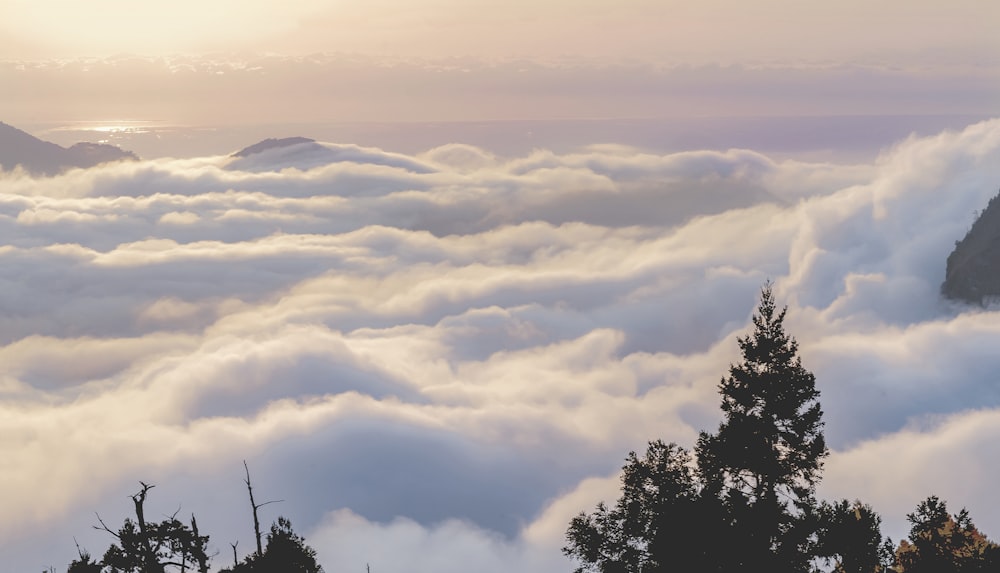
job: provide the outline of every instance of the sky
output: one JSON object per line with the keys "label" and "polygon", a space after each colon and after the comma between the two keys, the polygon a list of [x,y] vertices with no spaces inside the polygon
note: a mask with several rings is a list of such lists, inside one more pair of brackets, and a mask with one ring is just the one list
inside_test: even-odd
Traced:
{"label": "sky", "polygon": [[[99,555],[112,540],[94,526],[97,512],[110,525],[128,516],[140,480],[153,484],[147,515],[196,514],[223,566],[235,541],[242,556],[254,544],[242,470],[247,460],[260,499],[284,500],[265,507],[263,522],[287,515],[330,571],[559,573],[574,567],[559,551],[570,518],[618,495],[618,471],[627,453],[658,437],[688,447],[720,421],[717,383],[738,356],[761,286],[770,279],[807,368],[816,374],[831,452],[820,489],[822,499],[860,498],[882,514],[886,532],[898,541],[916,504],[932,493],[961,508],[993,539],[1000,539],[1000,511],[994,502],[1000,408],[997,310],[949,303],[939,296],[947,255],[1000,185],[999,7],[984,2],[866,2],[480,1],[155,2],[6,0],[0,4],[0,120],[65,145],[78,136],[136,146],[144,160],[38,177],[17,169],[0,172],[0,472],[0,573],[66,567],[79,545]],[[240,158],[228,154],[265,136],[308,135],[321,141]]]}
{"label": "sky", "polygon": [[5,121],[15,125],[52,127],[78,121],[146,121],[172,126],[217,126],[359,121],[367,122],[468,121],[745,116],[923,114],[997,114],[1000,97],[1000,41],[994,32],[1000,6],[976,0],[819,3],[782,0],[685,2],[670,0],[507,0],[194,1],[6,0],[0,7],[0,81],[4,86]]}
{"label": "sky", "polygon": [[831,3],[761,0],[752,4],[715,0],[694,3],[677,0],[548,0],[541,2],[526,0],[297,0],[277,3],[273,0],[153,1],[138,4],[121,0],[95,0],[85,3],[68,0],[9,0],[4,3],[0,52],[16,58],[103,56],[124,53],[159,55],[241,51],[299,54],[334,52],[432,57],[545,57],[574,56],[635,59],[664,58],[695,63],[707,61],[787,60],[791,52],[801,59],[826,61],[949,62],[995,62],[1000,47],[993,31],[1000,8],[974,0],[958,0],[945,4],[934,0],[866,2],[858,0]]}

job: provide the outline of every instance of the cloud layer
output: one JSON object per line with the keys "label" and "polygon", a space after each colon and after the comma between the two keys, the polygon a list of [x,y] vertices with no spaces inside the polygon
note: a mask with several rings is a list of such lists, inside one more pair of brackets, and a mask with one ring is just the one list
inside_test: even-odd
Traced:
{"label": "cloud layer", "polygon": [[952,305],[938,297],[946,256],[1000,182],[1000,120],[899,144],[866,166],[780,161],[746,149],[657,155],[619,146],[594,146],[569,155],[540,151],[510,160],[471,146],[451,145],[410,156],[333,143],[270,151],[243,159],[215,157],[116,164],[40,180],[16,171],[0,175],[0,355],[6,368],[0,380],[0,550],[10,571],[65,564],[74,556],[73,537],[97,553],[110,541],[89,528],[96,510],[111,524],[126,514],[137,479],[156,483],[150,514],[195,511],[225,563],[229,541],[252,544],[239,475],[247,458],[262,496],[286,500],[267,511],[288,515],[318,550],[328,570],[423,571],[570,571],[558,551],[567,519],[616,493],[616,473],[626,452],[657,436],[687,445],[718,422],[716,383],[739,353],[734,339],[745,331],[760,286],[769,277],[789,311],[788,328],[800,341],[804,364],[817,374],[833,453],[827,465],[823,495],[861,498],[875,505],[898,540],[906,511],[931,492],[970,509],[981,530],[1000,537],[1000,513],[990,503],[996,466],[989,446],[1000,434],[996,313]]}

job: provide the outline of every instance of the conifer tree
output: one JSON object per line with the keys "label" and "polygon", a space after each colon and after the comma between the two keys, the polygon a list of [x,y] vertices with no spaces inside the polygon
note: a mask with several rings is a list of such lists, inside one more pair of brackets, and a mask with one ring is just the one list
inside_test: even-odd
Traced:
{"label": "conifer tree", "polygon": [[753,317],[753,332],[738,339],[743,358],[719,384],[723,420],[715,433],[701,432],[693,455],[676,445],[651,441],[644,458],[630,453],[622,474],[622,495],[614,506],[600,504],[592,514],[581,513],[570,522],[564,553],[578,561],[577,573],[731,573],[737,571],[776,573],[804,573],[818,570],[823,561],[837,573],[885,573],[892,559],[891,542],[882,540],[879,515],[861,501],[818,504],[814,494],[827,452],[823,432],[822,412],[814,375],[803,367],[795,340],[784,331],[785,309],[777,310],[770,282],[762,288],[760,303]]}
{"label": "conifer tree", "polygon": [[738,340],[743,356],[741,363],[730,366],[729,376],[722,379],[719,387],[724,418],[715,434],[701,433],[696,448],[700,471],[707,492],[715,496],[726,506],[729,517],[732,554],[737,560],[731,567],[775,573],[806,571],[812,558],[811,549],[818,523],[814,493],[827,450],[822,432],[823,422],[814,375],[802,366],[797,342],[785,332],[783,324],[787,308],[777,311],[769,282],[762,289],[760,303],[753,317],[754,331]]}

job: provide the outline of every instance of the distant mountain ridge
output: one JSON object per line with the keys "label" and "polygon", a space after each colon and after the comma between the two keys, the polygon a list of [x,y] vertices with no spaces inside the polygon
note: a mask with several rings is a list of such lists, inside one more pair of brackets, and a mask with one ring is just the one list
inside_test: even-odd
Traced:
{"label": "distant mountain ridge", "polygon": [[947,259],[945,280],[940,290],[945,297],[970,303],[984,305],[1000,297],[1000,194],[992,198],[980,214],[964,238],[956,243],[955,248]]}
{"label": "distant mountain ridge", "polygon": [[75,167],[86,168],[112,161],[131,160],[139,160],[135,154],[113,145],[96,143],[79,143],[67,148],[42,140],[0,121],[0,170],[12,170],[19,165],[32,174],[54,175],[67,169]]}

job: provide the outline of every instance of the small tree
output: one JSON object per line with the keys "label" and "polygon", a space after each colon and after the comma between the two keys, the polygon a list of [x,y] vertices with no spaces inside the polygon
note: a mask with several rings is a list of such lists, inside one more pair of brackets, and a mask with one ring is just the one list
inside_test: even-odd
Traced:
{"label": "small tree", "polygon": [[954,516],[948,513],[946,503],[935,496],[931,496],[919,504],[915,512],[907,515],[911,528],[908,541],[903,540],[896,552],[899,573],[985,573],[1000,570],[1000,547],[985,537],[974,525],[968,512],[964,509]]}
{"label": "small tree", "polygon": [[886,573],[893,562],[893,549],[891,540],[883,540],[881,532],[881,517],[869,506],[858,501],[850,502],[843,500],[832,504],[825,502],[819,508],[819,521],[818,544],[814,553],[828,564],[834,564],[834,573]]}
{"label": "small tree", "polygon": [[92,556],[86,551],[82,550],[78,548],[78,559],[71,562],[67,570],[67,573],[101,573],[102,569],[101,563],[93,560]]}
{"label": "small tree", "polygon": [[[150,522],[145,519],[145,503],[147,495],[154,486],[140,482],[143,488],[131,497],[134,503],[136,519],[126,518],[121,528],[113,530],[98,516],[99,526],[94,526],[114,536],[115,540],[99,562],[77,545],[78,558],[69,564],[68,573],[193,573],[208,573],[210,565],[207,550],[209,536],[200,534],[197,521],[192,514],[189,526],[178,520],[175,514],[159,522]],[[258,550],[239,561],[237,555],[237,543],[231,543],[234,563],[232,569],[223,569],[218,573],[322,573],[322,567],[317,563],[315,550],[307,545],[303,537],[295,533],[289,520],[281,516],[272,526],[266,537],[266,546],[262,543],[258,509],[275,501],[255,503],[248,466],[244,463],[247,485],[253,516],[254,534]]]}
{"label": "small tree", "polygon": [[279,517],[277,521],[271,525],[270,531],[267,535],[266,545],[260,554],[255,553],[250,555],[231,569],[223,569],[219,573],[322,573],[322,567],[317,563],[315,550],[306,544],[304,538],[293,531],[292,524],[287,518]]}
{"label": "small tree", "polygon": [[562,552],[582,563],[575,572],[612,573],[673,571],[710,571],[715,541],[705,526],[718,522],[712,510],[705,506],[691,463],[690,453],[674,444],[653,441],[649,443],[645,456],[640,459],[634,451],[629,453],[622,474],[622,495],[612,509],[601,503],[593,514],[581,513],[571,521],[567,534],[568,544]]}
{"label": "small tree", "polygon": [[176,519],[176,514],[160,522],[146,522],[144,512],[144,504],[148,493],[154,486],[142,483],[142,489],[132,496],[135,508],[136,520],[126,518],[121,528],[116,531],[111,529],[98,517],[100,525],[95,527],[111,534],[117,540],[107,550],[100,561],[94,561],[88,552],[78,548],[79,558],[71,563],[68,572],[73,573],[164,573],[170,568],[184,572],[190,569],[204,573],[208,573],[209,559],[207,552],[208,537],[199,534],[196,520],[192,514],[190,527]]}
{"label": "small tree", "polygon": [[273,523],[267,536],[267,547],[255,570],[268,573],[322,573],[322,567],[316,562],[316,551],[306,544],[304,538],[294,532],[290,521],[283,517],[279,517],[276,523]]}

